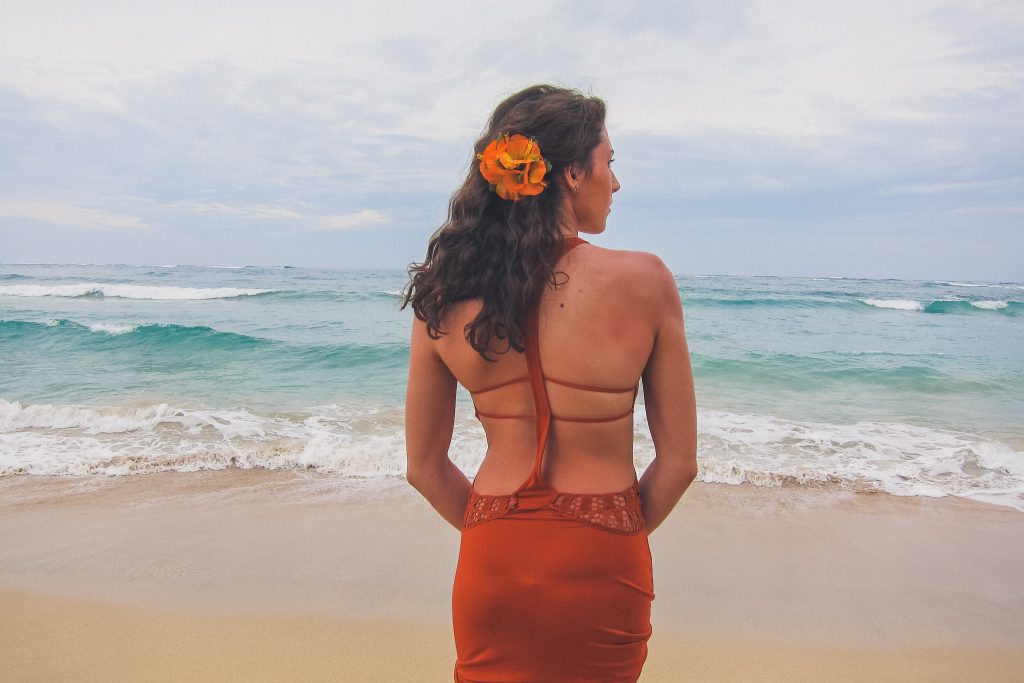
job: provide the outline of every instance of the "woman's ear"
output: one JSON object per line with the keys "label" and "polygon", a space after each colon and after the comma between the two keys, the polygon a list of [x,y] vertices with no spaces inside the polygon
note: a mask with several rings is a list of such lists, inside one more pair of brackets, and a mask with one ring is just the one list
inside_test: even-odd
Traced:
{"label": "woman's ear", "polygon": [[581,174],[581,169],[573,163],[562,168],[561,176],[566,188],[571,192],[578,191],[579,186],[582,179]]}

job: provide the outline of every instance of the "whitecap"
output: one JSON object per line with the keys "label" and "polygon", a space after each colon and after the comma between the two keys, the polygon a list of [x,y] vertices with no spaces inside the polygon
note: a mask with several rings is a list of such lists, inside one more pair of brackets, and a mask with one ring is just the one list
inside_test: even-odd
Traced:
{"label": "whitecap", "polygon": [[996,310],[1008,307],[1008,303],[1006,301],[998,300],[987,300],[985,301],[975,301],[971,302],[971,306],[981,309],[990,310]]}
{"label": "whitecap", "polygon": [[876,299],[860,299],[861,302],[874,307],[891,309],[904,310],[923,311],[924,307],[921,303],[910,300],[894,299],[890,300]]}
{"label": "whitecap", "polygon": [[129,333],[135,331],[139,325],[128,324],[108,323],[93,323],[88,326],[89,330],[93,332],[104,333],[113,336]]}
{"label": "whitecap", "polygon": [[218,288],[197,288],[170,286],[155,286],[107,283],[80,283],[71,285],[14,285],[0,286],[0,295],[24,297],[78,297],[92,295],[133,299],[162,300],[199,300],[240,297],[276,292],[280,290],[266,289],[253,289],[226,287]]}

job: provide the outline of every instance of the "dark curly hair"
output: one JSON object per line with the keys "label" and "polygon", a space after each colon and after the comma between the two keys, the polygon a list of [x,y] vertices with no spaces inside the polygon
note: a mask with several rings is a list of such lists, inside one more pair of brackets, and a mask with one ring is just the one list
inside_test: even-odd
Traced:
{"label": "dark curly hair", "polygon": [[[507,341],[505,350],[524,351],[525,315],[548,283],[557,284],[554,268],[561,252],[563,238],[559,225],[559,213],[565,188],[555,175],[572,163],[589,170],[591,153],[599,143],[607,109],[601,99],[574,90],[548,85],[534,85],[508,97],[496,107],[484,132],[474,145],[474,157],[463,185],[451,196],[446,222],[430,237],[425,261],[409,266],[410,280],[403,290],[401,308],[411,304],[416,317],[426,322],[428,335],[435,340],[446,333],[440,326],[450,304],[479,297],[484,304],[476,317],[463,330],[470,345],[488,361],[492,360],[487,353],[494,339]],[[548,184],[542,193],[512,201],[500,199],[480,173],[475,156],[500,135],[517,133],[535,139],[544,158],[553,166],[546,177]]]}

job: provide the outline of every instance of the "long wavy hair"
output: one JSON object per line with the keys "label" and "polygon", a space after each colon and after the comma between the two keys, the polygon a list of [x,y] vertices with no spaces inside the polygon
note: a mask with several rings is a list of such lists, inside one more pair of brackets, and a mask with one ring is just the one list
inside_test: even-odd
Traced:
{"label": "long wavy hair", "polygon": [[[564,240],[559,226],[564,182],[557,181],[562,170],[572,164],[589,170],[592,151],[599,143],[607,109],[601,99],[574,90],[548,85],[534,85],[508,97],[496,107],[482,136],[476,142],[467,178],[449,201],[447,219],[429,240],[425,261],[409,265],[410,280],[403,290],[401,308],[411,304],[415,315],[426,323],[428,335],[435,340],[445,333],[441,325],[451,303],[477,298],[482,299],[482,310],[463,329],[468,342],[486,361],[494,339],[507,344],[499,353],[524,350],[525,316],[532,305],[538,300],[547,282],[557,286],[555,268]],[[539,194],[514,201],[501,199],[479,172],[476,156],[500,135],[517,133],[535,139],[544,158],[553,166],[546,176],[549,185]]]}

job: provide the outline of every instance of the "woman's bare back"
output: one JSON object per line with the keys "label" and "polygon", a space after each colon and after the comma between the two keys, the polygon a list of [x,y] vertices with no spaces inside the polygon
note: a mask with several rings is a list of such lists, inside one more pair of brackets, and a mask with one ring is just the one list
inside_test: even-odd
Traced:
{"label": "woman's bare back", "polygon": [[[659,288],[651,282],[665,270],[659,258],[648,253],[612,250],[584,244],[566,254],[555,268],[560,286],[546,288],[541,300],[539,316],[539,348],[545,377],[590,387],[620,388],[617,392],[589,391],[549,381],[546,386],[553,416],[618,419],[602,422],[579,422],[555,419],[543,463],[542,477],[554,488],[563,492],[594,493],[623,490],[634,482],[635,474],[632,457],[633,423],[630,406],[653,349],[658,329]],[[478,493],[496,495],[511,493],[526,479],[533,464],[536,440],[535,419],[494,419],[484,414],[529,415],[536,413],[529,382],[515,382],[473,397],[488,439],[488,450],[474,483]],[[473,393],[527,375],[526,355],[513,351],[490,354],[497,362],[487,362],[468,344],[462,331],[481,309],[479,299],[454,304],[443,322],[444,335],[436,342],[439,356],[459,382]]]}

